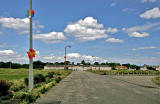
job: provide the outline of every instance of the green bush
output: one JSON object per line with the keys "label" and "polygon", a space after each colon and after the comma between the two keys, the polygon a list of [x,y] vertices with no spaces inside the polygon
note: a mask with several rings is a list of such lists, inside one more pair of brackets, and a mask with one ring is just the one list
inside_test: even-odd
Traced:
{"label": "green bush", "polygon": [[0,97],[3,96],[7,95],[9,92],[9,90],[10,86],[8,82],[4,80],[0,80]]}
{"label": "green bush", "polygon": [[35,74],[34,81],[35,85],[36,83],[45,82],[45,76],[41,74],[37,74],[36,76]]}
{"label": "green bush", "polygon": [[22,91],[21,91],[14,93],[14,94],[13,98],[16,99],[24,99],[27,93],[28,92]]}
{"label": "green bush", "polygon": [[42,86],[42,84],[34,84],[34,88],[37,88]]}
{"label": "green bush", "polygon": [[13,97],[15,99],[20,99],[25,101],[26,102],[30,103],[36,101],[37,98],[38,97],[33,94],[25,91],[18,91],[20,92],[16,92]]}
{"label": "green bush", "polygon": [[36,99],[36,96],[34,96],[30,93],[27,93],[25,96],[24,102],[25,101],[29,102],[27,103],[31,103],[35,101],[36,101],[37,97]]}
{"label": "green bush", "polygon": [[59,83],[61,81],[61,77],[57,77],[59,78],[56,78],[56,83]]}
{"label": "green bush", "polygon": [[43,87],[40,92],[43,94],[48,90],[44,87]]}
{"label": "green bush", "polygon": [[54,72],[48,72],[46,76],[46,77],[51,78],[53,78]]}
{"label": "green bush", "polygon": [[25,86],[23,82],[23,80],[18,81],[20,80],[16,80],[9,83],[13,83],[12,84],[10,88],[10,90],[15,92],[20,90],[24,88],[25,88]]}
{"label": "green bush", "polygon": [[156,76],[158,77],[154,77],[152,80],[154,83],[160,86],[160,76]]}
{"label": "green bush", "polygon": [[[34,76],[34,84],[41,83],[41,82],[45,82],[45,76],[42,74],[38,74]],[[29,78],[24,78],[24,81],[27,86],[29,81],[28,79]]]}
{"label": "green bush", "polygon": [[24,78],[24,82],[27,86],[29,81],[28,78]]}
{"label": "green bush", "polygon": [[50,83],[53,79],[51,79],[47,78],[45,82],[46,84]]}
{"label": "green bush", "polygon": [[9,94],[5,96],[0,97],[0,100],[7,100],[12,98],[13,96],[13,94],[9,93],[11,94]]}

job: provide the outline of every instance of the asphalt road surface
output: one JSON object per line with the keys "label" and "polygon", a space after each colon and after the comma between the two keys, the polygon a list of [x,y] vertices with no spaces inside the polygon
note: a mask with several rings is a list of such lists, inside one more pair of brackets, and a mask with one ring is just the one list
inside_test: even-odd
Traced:
{"label": "asphalt road surface", "polygon": [[144,77],[136,76],[114,76],[100,75],[89,72],[79,71],[75,71],[67,77],[54,87],[49,90],[46,94],[39,99],[37,101],[35,104],[160,104],[160,88],[152,83],[151,81],[151,77],[149,76],[142,76]]}

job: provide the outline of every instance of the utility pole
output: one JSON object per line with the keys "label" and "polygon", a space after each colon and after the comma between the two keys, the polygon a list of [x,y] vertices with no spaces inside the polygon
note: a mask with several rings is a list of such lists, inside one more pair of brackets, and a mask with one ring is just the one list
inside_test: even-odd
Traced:
{"label": "utility pole", "polygon": [[65,56],[64,57],[65,61],[63,62],[65,62],[65,66],[64,69],[66,70],[67,69],[66,66],[66,57],[67,59],[66,55],[66,51],[67,47],[71,48],[71,46],[69,45],[67,46],[65,46]]}
{"label": "utility pole", "polygon": [[[33,82],[34,84],[33,79],[33,58],[30,58],[29,61],[29,91],[30,93],[33,88]],[[30,24],[30,37],[29,41],[30,45],[30,49],[33,49],[32,36],[32,16],[29,16]],[[30,0],[30,10],[32,10],[32,0]]]}

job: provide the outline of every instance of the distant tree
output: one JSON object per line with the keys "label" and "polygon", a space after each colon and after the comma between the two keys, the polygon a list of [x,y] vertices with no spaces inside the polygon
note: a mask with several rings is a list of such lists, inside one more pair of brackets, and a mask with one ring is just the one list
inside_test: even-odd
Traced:
{"label": "distant tree", "polygon": [[72,65],[74,65],[74,62],[72,62]]}
{"label": "distant tree", "polygon": [[22,68],[29,68],[29,64],[24,64],[23,63]]}
{"label": "distant tree", "polygon": [[106,65],[106,63],[101,63],[101,65]]}
{"label": "distant tree", "polygon": [[12,68],[13,69],[17,69],[22,68],[22,65],[17,63],[12,63],[11,69]]}
{"label": "distant tree", "polygon": [[66,65],[71,65],[71,62],[70,61],[66,61]]}
{"label": "distant tree", "polygon": [[99,65],[99,63],[97,62],[95,62],[94,65]]}
{"label": "distant tree", "polygon": [[126,66],[128,69],[132,67],[131,66],[128,62],[128,64],[122,64],[122,66]]}
{"label": "distant tree", "polygon": [[81,62],[81,64],[86,65],[86,63],[83,59]]}
{"label": "distant tree", "polygon": [[150,70],[155,70],[157,69],[150,66],[147,66],[147,69]]}
{"label": "distant tree", "polygon": [[113,67],[120,66],[122,64],[118,63],[108,63],[108,66]]}
{"label": "distant tree", "polygon": [[39,61],[34,61],[33,63],[33,67],[36,68],[41,69],[42,67],[43,69],[46,64],[38,60]]}
{"label": "distant tree", "polygon": [[86,64],[87,65],[91,65],[88,61]]}
{"label": "distant tree", "polygon": [[136,70],[140,70],[140,66],[136,66]]}

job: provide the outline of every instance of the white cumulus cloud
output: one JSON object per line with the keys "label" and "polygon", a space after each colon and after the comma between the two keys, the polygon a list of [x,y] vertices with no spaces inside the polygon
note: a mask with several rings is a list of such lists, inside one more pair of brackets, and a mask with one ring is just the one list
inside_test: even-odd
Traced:
{"label": "white cumulus cloud", "polygon": [[142,18],[148,19],[155,18],[160,18],[160,9],[157,7],[154,8],[149,10],[148,10],[139,16]]}
{"label": "white cumulus cloud", "polygon": [[21,34],[24,34],[28,33],[29,29],[29,19],[28,18],[24,18],[20,19],[22,18],[18,18],[8,17],[10,18],[6,17],[0,17],[0,23],[4,29],[5,28],[12,29]]}
{"label": "white cumulus cloud", "polygon": [[42,42],[49,43],[56,43],[61,42],[61,41],[66,39],[66,38],[62,32],[49,32],[51,33],[41,34],[37,34],[33,36],[34,39],[44,41]]}
{"label": "white cumulus cloud", "polygon": [[115,28],[110,28],[112,27],[105,29],[103,25],[104,24],[99,24],[96,18],[95,20],[93,17],[86,17],[86,18],[82,20],[83,19],[81,19],[76,22],[68,24],[65,29],[64,32],[68,34],[68,35],[72,35],[73,36],[77,39],[81,41],[95,40],[97,39],[106,38],[109,36],[105,33],[110,33],[112,34],[117,32],[119,30]]}
{"label": "white cumulus cloud", "polygon": [[123,40],[114,38],[110,38],[106,40],[107,42],[116,43],[123,43],[125,41]]}
{"label": "white cumulus cloud", "polygon": [[122,28],[122,30],[123,32],[128,34],[128,36],[133,37],[141,38],[142,37],[146,37],[150,35],[149,33],[143,31],[147,31],[153,29],[155,27],[160,25],[160,22],[156,22],[158,23],[147,23],[143,25],[139,25],[127,28]]}
{"label": "white cumulus cloud", "polygon": [[[15,30],[18,34],[25,34],[29,33],[29,19],[27,18],[21,18],[7,17],[0,17],[0,23],[3,28],[11,29]],[[43,28],[45,27],[43,25],[39,25],[38,22],[33,22],[33,28],[35,28],[37,30]]]}
{"label": "white cumulus cloud", "polygon": [[70,53],[66,55],[68,56],[66,57],[70,57],[77,58],[81,56],[79,53]]}
{"label": "white cumulus cloud", "polygon": [[130,37],[134,37],[141,38],[149,36],[151,34],[144,32],[141,33],[137,32],[133,32],[128,34]]}
{"label": "white cumulus cloud", "polygon": [[16,53],[12,50],[0,50],[0,55],[12,55]]}

